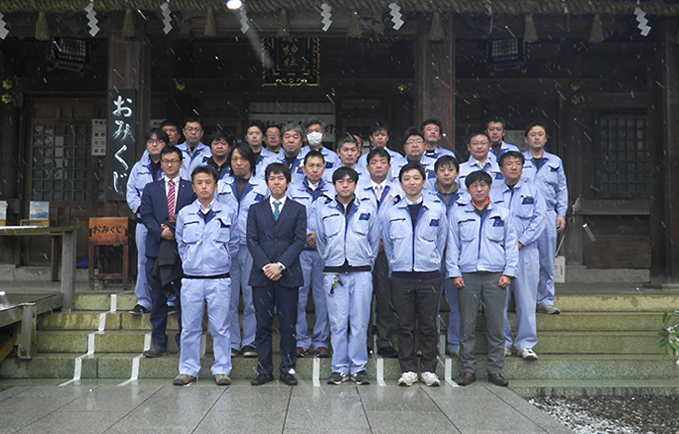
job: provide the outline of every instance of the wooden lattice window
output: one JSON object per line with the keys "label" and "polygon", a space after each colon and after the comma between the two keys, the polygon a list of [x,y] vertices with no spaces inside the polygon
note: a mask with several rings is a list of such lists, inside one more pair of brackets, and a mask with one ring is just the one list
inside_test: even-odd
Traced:
{"label": "wooden lattice window", "polygon": [[599,166],[600,180],[600,192],[609,195],[648,195],[649,172],[648,167],[647,117],[639,115],[605,115],[600,118],[599,126],[600,148],[600,162]]}

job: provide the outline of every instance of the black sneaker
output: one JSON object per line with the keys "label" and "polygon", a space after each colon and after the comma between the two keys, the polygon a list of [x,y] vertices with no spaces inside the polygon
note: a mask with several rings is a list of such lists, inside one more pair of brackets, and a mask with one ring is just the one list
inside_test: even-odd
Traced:
{"label": "black sneaker", "polygon": [[333,372],[326,384],[330,384],[339,385],[349,380],[349,376],[343,373],[337,372]]}
{"label": "black sneaker", "polygon": [[131,314],[150,314],[151,312],[150,310],[139,304],[137,304],[133,309],[128,312]]}
{"label": "black sneaker", "polygon": [[241,352],[244,358],[254,358],[258,357],[258,352],[256,348],[254,346],[250,345],[246,345],[242,347]]}
{"label": "black sneaker", "polygon": [[168,306],[167,309],[167,313],[168,315],[172,315],[177,313],[177,309],[176,306]]}
{"label": "black sneaker", "polygon": [[370,384],[370,380],[369,382],[367,371],[363,370],[356,373],[352,376],[353,380],[359,385],[366,385]]}

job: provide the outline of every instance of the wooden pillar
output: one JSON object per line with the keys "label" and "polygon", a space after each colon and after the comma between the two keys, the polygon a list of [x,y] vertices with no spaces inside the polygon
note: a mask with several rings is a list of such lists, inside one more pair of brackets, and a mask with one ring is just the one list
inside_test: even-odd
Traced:
{"label": "wooden pillar", "polygon": [[679,284],[679,46],[676,41],[677,27],[677,20],[663,19],[657,23],[653,30],[654,34],[649,44],[650,60],[648,83],[650,100],[649,117],[650,216],[652,251],[651,285]]}
{"label": "wooden pillar", "polygon": [[444,40],[440,41],[429,41],[433,14],[424,14],[419,19],[416,43],[415,66],[415,121],[418,127],[424,119],[435,118],[441,120],[444,136],[441,145],[453,151],[455,143],[455,33],[453,27],[453,14],[441,14],[441,21],[443,26]]}
{"label": "wooden pillar", "polygon": [[11,38],[6,40],[0,48],[0,84],[6,79],[10,80],[12,86],[9,90],[0,86],[0,95],[8,94],[15,100],[10,103],[0,103],[0,196],[3,200],[19,198],[19,169],[24,166],[21,160],[24,154],[24,149],[22,145],[20,124],[21,120],[21,96],[17,88],[18,84],[16,78],[18,68],[17,64],[21,58],[16,39]]}

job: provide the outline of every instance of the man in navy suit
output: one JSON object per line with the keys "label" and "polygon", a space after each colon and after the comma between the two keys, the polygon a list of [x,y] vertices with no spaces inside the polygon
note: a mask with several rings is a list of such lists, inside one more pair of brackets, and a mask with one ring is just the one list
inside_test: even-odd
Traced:
{"label": "man in navy suit", "polygon": [[282,163],[272,163],[266,169],[265,178],[271,194],[270,198],[252,205],[249,210],[247,226],[247,246],[253,258],[253,264],[249,283],[253,288],[253,294],[257,323],[255,343],[259,353],[258,376],[250,382],[257,387],[273,380],[272,339],[273,312],[275,307],[278,314],[281,329],[280,352],[282,357],[280,381],[288,385],[297,385],[297,380],[294,375],[294,369],[296,365],[296,339],[295,335],[297,319],[298,291],[304,282],[299,258],[306,240],[306,211],[304,206],[290,198],[286,198],[286,193],[291,181],[290,169]]}
{"label": "man in navy suit", "polygon": [[[161,152],[161,167],[164,173],[163,179],[147,184],[143,191],[140,212],[142,222],[148,230],[148,234],[146,238],[146,255],[147,259],[145,271],[150,289],[151,301],[152,347],[144,352],[144,356],[151,358],[167,355],[167,337],[166,333],[167,317],[167,302],[165,293],[159,276],[153,271],[161,251],[161,240],[167,240],[176,244],[174,232],[167,223],[174,224],[178,211],[185,206],[191,204],[196,198],[191,182],[180,178],[180,173],[183,163],[182,152],[174,146],[166,146]],[[177,305],[178,321],[181,327],[180,307]]]}

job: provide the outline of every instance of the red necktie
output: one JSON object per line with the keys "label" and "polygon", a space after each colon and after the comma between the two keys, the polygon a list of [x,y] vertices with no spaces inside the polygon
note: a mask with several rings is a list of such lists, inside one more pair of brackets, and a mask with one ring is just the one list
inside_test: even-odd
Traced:
{"label": "red necktie", "polygon": [[175,200],[176,192],[175,183],[173,180],[169,180],[168,206],[168,213],[171,218],[175,215]]}

